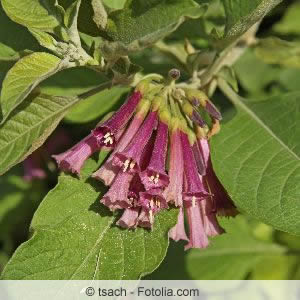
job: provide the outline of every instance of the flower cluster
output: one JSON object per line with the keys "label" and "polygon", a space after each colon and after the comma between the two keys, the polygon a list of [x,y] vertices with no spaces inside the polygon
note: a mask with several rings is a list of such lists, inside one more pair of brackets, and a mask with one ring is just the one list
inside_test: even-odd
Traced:
{"label": "flower cluster", "polygon": [[[224,231],[219,225],[216,216],[234,216],[236,212],[234,205],[213,171],[208,140],[210,136],[217,131],[221,116],[216,108],[202,91],[186,88],[181,88],[176,85],[174,80],[166,84],[148,78],[141,81],[123,106],[108,119],[98,125],[86,138],[64,153],[54,156],[60,168],[65,171],[79,174],[85,160],[95,152],[103,147],[113,150],[104,164],[92,176],[110,187],[100,201],[111,210],[123,210],[123,214],[116,224],[124,228],[132,228],[141,227],[152,228],[156,215],[162,210],[168,209],[172,204],[179,208],[178,222],[175,227],[170,230],[169,236],[176,241],[185,239],[188,243],[184,249],[195,248],[205,248],[208,244],[208,237],[220,234]],[[189,228],[189,236],[185,233],[184,216],[186,212]],[[204,120],[205,113],[211,118],[211,125]]]}

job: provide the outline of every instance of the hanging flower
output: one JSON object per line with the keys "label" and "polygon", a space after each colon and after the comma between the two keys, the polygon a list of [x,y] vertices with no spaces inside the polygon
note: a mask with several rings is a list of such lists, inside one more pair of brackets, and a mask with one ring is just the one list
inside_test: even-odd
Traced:
{"label": "hanging flower", "polygon": [[[224,216],[234,216],[237,212],[230,198],[214,172],[210,156],[209,137],[216,132],[218,123],[221,119],[221,114],[202,91],[178,88],[174,82],[179,76],[179,71],[171,69],[169,83],[154,81],[149,78],[144,80],[140,83],[124,105],[107,120],[98,125],[85,139],[66,152],[55,157],[61,169],[79,174],[81,168],[85,160],[93,153],[104,147],[114,150],[103,165],[92,176],[108,186],[108,190],[102,198],[101,203],[108,207],[111,211],[124,210],[116,224],[121,227],[134,230],[137,226],[152,229],[157,214],[173,205],[179,208],[177,224],[170,230],[169,237],[176,241],[181,240],[188,241],[184,249],[195,248],[206,248],[209,243],[209,237],[218,235],[224,232],[218,222],[217,215]],[[211,125],[204,116],[207,112],[211,119]],[[185,228],[185,216],[187,216],[187,228]]]}

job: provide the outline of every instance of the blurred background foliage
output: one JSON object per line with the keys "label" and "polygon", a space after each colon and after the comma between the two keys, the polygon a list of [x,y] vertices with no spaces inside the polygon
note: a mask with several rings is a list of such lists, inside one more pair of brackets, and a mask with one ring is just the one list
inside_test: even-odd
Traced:
{"label": "blurred background foliage", "polygon": [[[221,223],[229,233],[212,239],[209,249],[183,252],[183,245],[171,242],[166,259],[156,271],[146,278],[151,279],[300,279],[300,237],[277,231],[266,225],[241,215],[234,219],[222,219]],[[296,1],[284,1],[263,20],[258,32],[258,42],[256,46],[248,50],[236,63],[233,68],[238,82],[239,94],[253,101],[260,101],[271,96],[284,92],[300,90],[300,2]],[[29,225],[34,212],[45,195],[57,182],[57,172],[53,162],[48,158],[43,161],[47,176],[44,180],[24,181],[23,176],[24,172],[22,163],[0,177],[0,272],[17,247],[30,236]],[[184,79],[188,78],[189,70],[184,66],[187,59],[193,64],[193,57],[188,57],[183,48],[183,37],[202,53],[211,49],[213,42],[210,38],[211,31],[221,33],[224,29],[224,9],[219,0],[206,1],[198,0],[198,2],[209,2],[209,7],[203,19],[187,21],[166,39],[150,49],[146,49],[132,56],[132,61],[143,66],[145,73],[157,72],[166,75],[170,68],[176,66],[180,68]],[[129,88],[115,87],[89,98],[78,104],[68,113],[58,130],[64,129],[75,143],[82,137],[108,112],[117,108],[125,98]],[[0,6],[0,86],[7,71],[20,57],[40,48],[38,44],[25,28],[12,22],[4,13]],[[58,95],[78,95],[106,81],[105,77],[87,68],[74,68],[62,71],[44,82],[40,88],[47,93]],[[233,107],[216,91],[214,99],[224,113],[229,117]],[[113,8],[120,8],[125,1],[104,1]],[[83,34],[83,38],[87,44],[96,39]],[[276,51],[272,51],[272,47],[276,43]]]}

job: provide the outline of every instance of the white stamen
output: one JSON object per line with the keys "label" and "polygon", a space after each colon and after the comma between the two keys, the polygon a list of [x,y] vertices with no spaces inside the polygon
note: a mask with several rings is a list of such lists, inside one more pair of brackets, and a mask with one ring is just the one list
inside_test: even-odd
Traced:
{"label": "white stamen", "polygon": [[195,207],[196,205],[196,199],[194,195],[192,198],[192,207]]}
{"label": "white stamen", "polygon": [[149,217],[151,225],[153,222],[153,213],[151,209],[149,212]]}
{"label": "white stamen", "polygon": [[130,160],[126,160],[124,163],[123,173],[124,172],[126,172],[129,166]]}
{"label": "white stamen", "polygon": [[107,137],[104,142],[105,145],[109,144],[108,143],[112,145],[113,143],[113,139],[111,137]]}
{"label": "white stamen", "polygon": [[132,170],[134,168],[135,164],[136,163],[132,162],[130,164],[130,169]]}
{"label": "white stamen", "polygon": [[156,174],[156,176],[154,180],[154,183],[157,184],[159,180],[159,174]]}
{"label": "white stamen", "polygon": [[156,205],[159,209],[161,207],[161,203],[160,200],[156,200]]}
{"label": "white stamen", "polygon": [[105,136],[104,134],[104,138],[106,138],[110,137],[111,133],[109,131]]}
{"label": "white stamen", "polygon": [[152,182],[154,181],[155,177],[152,175],[153,176],[149,177],[149,181]]}
{"label": "white stamen", "polygon": [[154,203],[153,199],[151,199],[150,204],[150,208],[152,209],[154,205]]}

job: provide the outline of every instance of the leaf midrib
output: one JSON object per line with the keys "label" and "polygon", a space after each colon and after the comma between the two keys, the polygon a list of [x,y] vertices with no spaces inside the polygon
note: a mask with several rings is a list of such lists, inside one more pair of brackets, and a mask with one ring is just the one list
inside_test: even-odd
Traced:
{"label": "leaf midrib", "polygon": [[[49,120],[55,116],[60,114],[80,100],[79,98],[74,98],[74,101],[69,103],[60,110],[56,111],[52,114],[51,113],[48,117],[44,118],[40,121],[34,124],[34,126],[30,127],[20,135],[19,135],[8,143],[3,146],[0,150],[1,151],[6,147],[16,142],[16,140],[17,140],[24,136],[35,128],[36,128],[41,125],[45,122]],[[60,98],[58,97],[52,97],[55,98]],[[9,121],[8,119],[7,122]]]}

